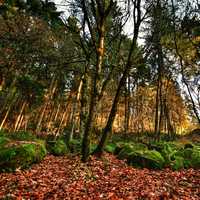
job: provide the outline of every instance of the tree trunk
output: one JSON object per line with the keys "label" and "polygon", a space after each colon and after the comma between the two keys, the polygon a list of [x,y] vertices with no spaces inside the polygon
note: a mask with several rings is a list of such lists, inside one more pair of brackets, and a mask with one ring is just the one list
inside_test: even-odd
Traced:
{"label": "tree trunk", "polygon": [[49,89],[49,93],[48,91],[44,106],[43,107],[42,111],[39,118],[36,129],[36,133],[40,133],[39,132],[41,129],[41,124],[43,120],[45,113],[46,110],[55,92],[57,85],[57,81],[55,80],[55,76],[54,76],[51,81],[50,87]]}
{"label": "tree trunk", "polygon": [[[107,139],[109,133],[111,132],[113,123],[116,115],[117,109],[117,105],[119,101],[122,88],[123,88],[127,77],[131,66],[131,62],[132,54],[135,49],[137,46],[136,42],[138,37],[139,27],[139,26],[141,22],[140,20],[137,25],[138,26],[135,26],[134,34],[131,46],[129,52],[128,59],[126,64],[125,69],[121,78],[115,95],[111,109],[108,119],[107,123],[103,131],[103,133],[100,141],[97,147],[93,153],[97,155],[97,156],[101,156],[103,152],[103,149]],[[140,19],[139,17],[138,21]],[[138,14],[140,14],[139,12]]]}
{"label": "tree trunk", "polygon": [[24,101],[21,108],[20,112],[15,123],[14,131],[16,131],[19,125],[20,120],[23,112],[26,105],[26,101]]}
{"label": "tree trunk", "polygon": [[128,133],[129,129],[130,112],[130,78],[128,75],[127,82],[127,86],[125,86],[125,110],[124,125],[124,132],[127,133]]}

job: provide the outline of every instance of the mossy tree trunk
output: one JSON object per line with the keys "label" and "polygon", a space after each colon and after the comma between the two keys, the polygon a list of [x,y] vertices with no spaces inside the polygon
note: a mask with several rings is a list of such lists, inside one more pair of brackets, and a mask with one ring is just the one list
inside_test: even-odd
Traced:
{"label": "mossy tree trunk", "polygon": [[103,61],[104,57],[105,47],[105,27],[107,18],[111,10],[114,3],[113,0],[110,0],[109,3],[108,7],[106,9],[104,1],[98,1],[100,0],[96,1],[92,1],[91,9],[94,16],[97,29],[98,36],[96,42],[94,30],[91,22],[89,16],[88,8],[86,7],[86,3],[85,1],[81,1],[82,6],[82,10],[86,19],[90,33],[93,45],[95,49],[96,55],[96,62],[94,71],[92,75],[92,80],[90,97],[89,104],[89,111],[88,116],[86,121],[84,133],[82,141],[82,160],[83,162],[87,161],[89,155],[90,149],[90,132],[92,128],[93,121],[96,104],[98,93],[98,91],[100,87],[100,79],[102,68]]}

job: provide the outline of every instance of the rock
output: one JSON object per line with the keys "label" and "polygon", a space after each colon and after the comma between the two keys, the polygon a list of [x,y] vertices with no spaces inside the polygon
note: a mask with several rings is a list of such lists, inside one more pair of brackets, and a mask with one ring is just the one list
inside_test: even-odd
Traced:
{"label": "rock", "polygon": [[0,145],[0,171],[5,172],[10,171],[14,171],[18,168],[22,168],[22,169],[30,167],[33,163],[36,163],[42,160],[46,153],[47,152],[44,144],[40,142],[32,141],[14,141],[10,140],[10,141],[3,145]]}

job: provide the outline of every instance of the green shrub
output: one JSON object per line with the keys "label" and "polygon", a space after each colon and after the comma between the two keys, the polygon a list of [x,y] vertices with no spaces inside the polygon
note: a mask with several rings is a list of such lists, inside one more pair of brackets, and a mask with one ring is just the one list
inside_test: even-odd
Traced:
{"label": "green shrub", "polygon": [[191,156],[193,152],[193,149],[189,148],[185,149],[183,151],[183,157],[187,159],[191,159]]}
{"label": "green shrub", "polygon": [[67,146],[63,140],[61,139],[59,139],[55,141],[48,141],[47,148],[50,153],[57,156],[64,155],[68,152],[68,150]]}
{"label": "green shrub", "polygon": [[21,143],[17,142],[13,142],[13,143],[6,145],[1,149],[0,154],[0,171],[12,171],[16,169],[17,168],[26,168],[30,166],[33,163],[41,161],[46,154],[46,151],[45,146],[38,143],[24,143],[26,142]]}

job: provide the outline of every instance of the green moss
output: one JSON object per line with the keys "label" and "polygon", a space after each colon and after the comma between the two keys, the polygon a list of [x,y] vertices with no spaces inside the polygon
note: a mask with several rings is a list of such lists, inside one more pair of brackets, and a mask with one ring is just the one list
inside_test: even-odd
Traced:
{"label": "green moss", "polygon": [[144,154],[144,158],[148,159],[148,160],[152,162],[149,163],[149,167],[154,168],[159,168],[159,169],[163,168],[165,161],[163,157],[158,151],[152,150],[147,150],[149,151],[145,151]]}
{"label": "green moss", "polygon": [[135,152],[145,152],[143,151],[147,150],[147,146],[143,144],[139,143],[134,143],[132,142],[128,143],[124,143],[120,142],[119,144],[118,142],[115,148],[114,153],[120,155],[118,154],[122,154],[122,152],[128,152],[126,153]]}
{"label": "green moss", "polygon": [[162,169],[164,166],[165,161],[161,154],[157,151],[153,150],[144,150],[146,151],[141,152],[143,151],[132,153],[131,157],[129,159],[129,163],[134,166],[138,167],[142,167],[154,169]]}
{"label": "green moss", "polygon": [[50,142],[49,140],[47,147],[49,152],[54,155],[58,156],[63,155],[65,155],[68,151],[67,145],[65,143],[62,139],[57,139],[59,140],[53,141]]}
{"label": "green moss", "polygon": [[33,163],[41,161],[46,154],[46,151],[45,146],[38,143],[26,143],[22,142],[24,143],[14,143],[10,145],[6,145],[5,147],[1,149],[0,154],[0,167],[1,171],[11,171],[16,169],[17,168],[25,168],[29,167]]}
{"label": "green moss", "polygon": [[133,145],[127,144],[126,143],[120,151],[117,157],[120,159],[128,159],[130,156],[131,155],[133,154],[134,150],[132,146]]}

